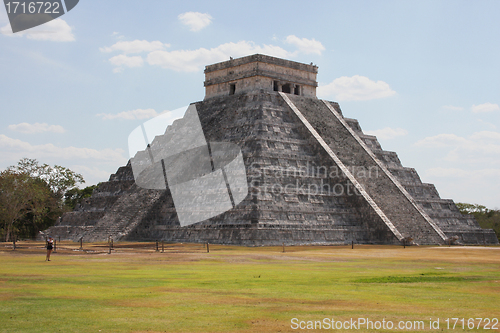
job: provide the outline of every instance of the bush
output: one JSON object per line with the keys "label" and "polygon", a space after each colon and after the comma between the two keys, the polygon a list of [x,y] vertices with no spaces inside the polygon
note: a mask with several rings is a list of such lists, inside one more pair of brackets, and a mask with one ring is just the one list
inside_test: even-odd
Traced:
{"label": "bush", "polygon": [[457,207],[462,214],[466,214],[473,215],[479,224],[483,229],[493,229],[500,241],[500,210],[491,210],[482,205],[463,203],[456,203]]}

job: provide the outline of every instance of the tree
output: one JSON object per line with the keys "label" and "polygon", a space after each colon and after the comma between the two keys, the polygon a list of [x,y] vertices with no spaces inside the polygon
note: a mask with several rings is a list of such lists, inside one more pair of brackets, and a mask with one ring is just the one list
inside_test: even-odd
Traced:
{"label": "tree", "polygon": [[2,223],[4,233],[7,241],[9,241],[10,236],[17,231],[17,224],[24,216],[29,209],[29,202],[28,197],[29,189],[28,178],[26,174],[18,174],[8,170],[7,170],[0,173],[0,220]]}
{"label": "tree", "polygon": [[74,188],[67,191],[64,196],[64,205],[69,208],[69,209],[74,210],[78,203],[79,205],[83,199],[91,197],[92,194],[94,190],[95,189],[100,185],[98,184],[99,185],[94,185],[83,188],[85,189]]}
{"label": "tree", "polygon": [[34,237],[38,232],[52,225],[65,209],[62,198],[67,191],[76,188],[77,183],[84,183],[83,177],[67,168],[59,166],[52,167],[46,164],[40,165],[37,160],[24,158],[20,160],[17,166],[12,166],[0,173],[0,226],[7,242],[15,234]]}
{"label": "tree", "polygon": [[482,213],[486,213],[488,210],[485,206],[477,204],[461,203],[456,203],[456,205],[459,210],[462,214],[467,214]]}
{"label": "tree", "polygon": [[38,178],[31,178],[29,197],[29,209],[21,222],[21,229],[19,230],[19,234],[33,237],[37,235],[40,230],[43,230],[53,225],[54,223],[64,210],[60,203],[58,196],[53,193],[48,185],[42,180]]}
{"label": "tree", "polygon": [[52,167],[47,164],[40,165],[36,159],[23,158],[19,161],[17,166],[10,166],[8,169],[18,173],[22,173],[27,174],[31,177],[41,179],[49,186],[51,190],[58,198],[62,199],[64,194],[67,190],[75,187],[79,183],[85,183],[83,176],[67,168],[57,165]]}

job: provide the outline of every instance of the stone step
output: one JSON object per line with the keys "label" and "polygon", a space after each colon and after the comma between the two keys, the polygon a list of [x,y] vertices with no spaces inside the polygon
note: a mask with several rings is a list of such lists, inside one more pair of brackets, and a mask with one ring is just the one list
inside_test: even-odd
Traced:
{"label": "stone step", "polygon": [[310,132],[319,136],[337,157],[344,166],[372,167],[379,168],[380,172],[373,178],[366,178],[358,177],[356,180],[367,193],[367,199],[371,198],[375,202],[374,211],[378,207],[402,237],[410,237],[420,244],[443,243],[446,238],[444,234],[413,200],[409,195],[385,167],[381,167],[381,163],[367,147],[362,145],[362,141],[333,109],[329,109],[328,105],[322,101],[293,96],[283,96],[289,98],[294,105],[312,127],[316,133]]}

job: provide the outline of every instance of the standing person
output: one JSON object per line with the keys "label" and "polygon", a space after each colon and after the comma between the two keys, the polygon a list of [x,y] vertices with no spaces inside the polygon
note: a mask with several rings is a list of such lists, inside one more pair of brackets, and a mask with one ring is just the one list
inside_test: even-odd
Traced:
{"label": "standing person", "polygon": [[53,241],[52,237],[49,237],[47,241],[47,247],[46,245],[47,251],[46,261],[50,261],[50,257],[51,253],[52,253],[54,240]]}

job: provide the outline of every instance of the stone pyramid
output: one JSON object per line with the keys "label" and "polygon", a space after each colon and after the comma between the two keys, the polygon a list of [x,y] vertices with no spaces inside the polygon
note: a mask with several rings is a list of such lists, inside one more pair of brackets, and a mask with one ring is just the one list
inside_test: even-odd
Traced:
{"label": "stone pyramid", "polygon": [[[206,66],[205,100],[194,103],[207,141],[231,143],[240,146],[247,174],[248,194],[241,202],[228,211],[195,224],[181,227],[170,189],[162,190],[145,189],[136,185],[130,161],[95,190],[92,196],[71,212],[64,214],[55,226],[48,230],[51,235],[74,240],[103,241],[111,237],[115,240],[159,240],[181,242],[203,242],[246,245],[344,244],[348,243],[387,244],[415,243],[420,244],[445,244],[452,241],[467,244],[499,244],[493,230],[483,230],[473,218],[460,213],[452,200],[441,198],[433,185],[422,183],[415,169],[402,166],[396,153],[382,150],[375,136],[364,134],[357,120],[344,117],[338,103],[316,99],[316,77],[318,67],[258,54]],[[164,136],[168,135],[172,128],[167,128]]]}

